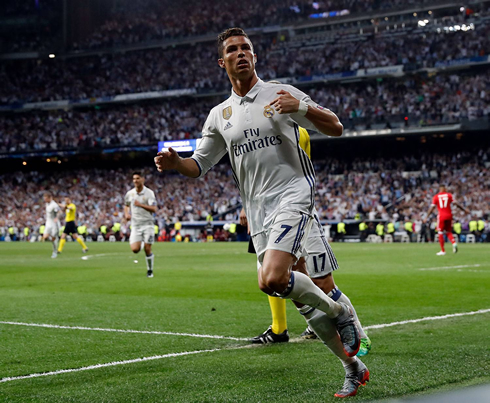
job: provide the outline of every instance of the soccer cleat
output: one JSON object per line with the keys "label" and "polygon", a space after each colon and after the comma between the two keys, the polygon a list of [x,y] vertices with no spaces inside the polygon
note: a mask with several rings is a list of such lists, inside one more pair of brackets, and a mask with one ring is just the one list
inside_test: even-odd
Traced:
{"label": "soccer cleat", "polygon": [[85,255],[87,253],[89,249],[87,248],[85,249],[82,250],[82,251]]}
{"label": "soccer cleat", "polygon": [[265,332],[257,336],[250,339],[249,338],[249,342],[256,344],[263,344],[278,343],[289,342],[289,337],[288,331],[287,329],[283,332],[279,334],[272,333],[272,326],[270,326]]}
{"label": "soccer cleat", "polygon": [[458,251],[458,247],[457,243],[455,243],[452,245],[453,251],[453,253],[457,253]]}
{"label": "soccer cleat", "polygon": [[443,256],[447,253],[445,251],[441,251],[435,254],[438,256]]}
{"label": "soccer cleat", "polygon": [[153,278],[153,270],[148,270],[147,273],[147,277],[149,278]]}
{"label": "soccer cleat", "polygon": [[358,357],[366,356],[369,352],[371,350],[372,344],[371,340],[366,335],[366,338],[361,338],[360,348],[357,354]]}
{"label": "soccer cleat", "polygon": [[337,331],[340,337],[341,341],[343,345],[344,351],[347,356],[352,357],[356,355],[359,350],[360,346],[360,338],[358,329],[355,322],[353,313],[350,307],[343,303],[339,303],[342,307],[341,313],[334,319]]}
{"label": "soccer cleat", "polygon": [[358,361],[359,363],[359,370],[355,372],[346,375],[344,383],[342,389],[336,393],[335,392],[335,397],[343,398],[356,395],[359,387],[361,385],[365,386],[369,379],[370,374],[368,369],[362,362]]}
{"label": "soccer cleat", "polygon": [[307,327],[304,332],[300,335],[301,338],[306,339],[317,339],[318,337],[310,327]]}
{"label": "soccer cleat", "polygon": [[58,254],[57,252],[53,252],[51,256],[51,258],[57,258]]}

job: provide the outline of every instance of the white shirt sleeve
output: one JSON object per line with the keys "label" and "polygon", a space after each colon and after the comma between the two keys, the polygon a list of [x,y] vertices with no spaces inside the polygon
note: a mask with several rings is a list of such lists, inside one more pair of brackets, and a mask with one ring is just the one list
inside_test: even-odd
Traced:
{"label": "white shirt sleeve", "polygon": [[124,198],[125,204],[127,206],[131,206],[131,201],[129,196],[130,192],[127,192],[125,196],[125,200]]}
{"label": "white shirt sleeve", "polygon": [[150,191],[150,195],[148,201],[148,205],[151,206],[155,206],[156,204],[156,199],[155,195],[153,191]]}
{"label": "white shirt sleeve", "polygon": [[219,162],[222,157],[227,153],[227,149],[226,144],[220,132],[219,132],[215,123],[215,108],[210,113],[203,127],[202,134],[202,139],[199,145],[193,154],[191,158],[195,160],[198,165],[200,170],[199,177],[201,177],[205,175],[209,169]]}
{"label": "white shirt sleeve", "polygon": [[[296,88],[292,86],[288,86],[285,90],[289,92],[296,98],[303,101],[311,107],[323,110],[323,109],[327,109],[319,105],[312,100],[309,95],[308,95]],[[312,130],[319,131],[310,120],[303,116],[297,113],[292,113],[294,114],[290,114],[291,119],[303,128]]]}

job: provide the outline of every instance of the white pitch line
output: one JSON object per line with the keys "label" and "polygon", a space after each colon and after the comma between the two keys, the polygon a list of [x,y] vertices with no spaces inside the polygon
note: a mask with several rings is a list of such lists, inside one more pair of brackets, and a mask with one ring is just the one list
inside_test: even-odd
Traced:
{"label": "white pitch line", "polygon": [[[256,347],[260,345],[248,345],[244,346],[229,347],[205,350],[199,350],[187,352],[165,354],[122,361],[117,361],[108,363],[100,364],[77,368],[52,371],[41,373],[36,373],[28,375],[11,377],[7,377],[0,379],[0,383],[18,380],[57,375],[67,373],[79,372],[89,370],[107,367],[129,364],[168,358],[212,352],[228,350],[235,350]],[[463,313],[450,314],[441,316],[429,317],[419,319],[396,322],[385,324],[367,326],[363,329],[370,329],[383,328],[410,323],[415,323],[423,321],[439,320],[441,319],[486,313],[490,312],[490,309],[481,309],[483,310]],[[20,324],[16,322],[0,322],[0,323],[13,324]],[[93,328],[83,328],[81,329],[100,330]],[[60,326],[51,325],[48,327],[55,327],[59,328]],[[74,328],[72,327],[60,327],[63,328]],[[238,340],[247,340],[245,339],[235,339]],[[296,342],[296,339],[291,340]],[[137,331],[136,332],[141,333],[141,331]]]}
{"label": "white pitch line", "polygon": [[105,332],[129,333],[144,334],[169,335],[176,336],[183,336],[199,338],[221,339],[239,341],[244,341],[249,339],[244,338],[240,338],[216,335],[197,334],[181,333],[176,332],[154,331],[150,331],[123,329],[99,328],[86,327],[78,326],[70,326],[47,324],[28,323],[18,322],[4,321],[0,321],[0,324],[12,325],[25,326],[47,328],[65,329],[74,330],[102,331]]}
{"label": "white pitch line", "polygon": [[369,326],[363,326],[363,328],[367,330],[372,329],[377,329],[407,324],[412,323],[416,323],[426,321],[440,320],[449,318],[465,316],[481,314],[490,312],[490,309],[481,309],[481,310],[469,312],[450,314],[439,316],[428,317],[417,319],[409,320],[394,322],[386,324],[373,325]]}
{"label": "white pitch line", "polygon": [[[149,361],[175,357],[220,351],[227,350],[225,347],[220,349],[198,350],[194,351],[177,353],[173,353],[133,359],[130,360],[118,361],[101,364],[92,365],[84,367],[70,369],[66,369],[40,373],[36,373],[28,375],[22,376],[8,377],[0,379],[0,383],[18,380],[63,374],[68,373],[78,372],[107,367],[130,364]],[[241,346],[227,349],[229,350],[233,350],[247,347],[249,346]]]}
{"label": "white pitch line", "polygon": [[435,267],[429,268],[425,268],[417,269],[420,271],[426,271],[445,270],[453,269],[466,268],[477,267],[481,267],[481,265],[480,264],[477,264],[473,265],[465,265],[451,266]]}
{"label": "white pitch line", "polygon": [[81,257],[82,260],[86,260],[90,259],[94,257],[99,257],[113,255],[121,255],[117,253],[105,253],[103,254],[94,254],[86,255]]}

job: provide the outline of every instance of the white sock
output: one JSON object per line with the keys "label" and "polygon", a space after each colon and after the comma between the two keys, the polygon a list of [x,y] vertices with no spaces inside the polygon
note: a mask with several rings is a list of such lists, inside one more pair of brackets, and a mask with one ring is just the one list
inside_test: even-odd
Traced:
{"label": "white sock", "polygon": [[309,277],[302,273],[298,272],[291,272],[290,283],[285,293],[279,296],[287,298],[320,310],[326,313],[328,317],[333,318],[337,317],[342,312],[342,306],[326,295],[320,288],[315,285]]}
{"label": "white sock", "polygon": [[154,262],[154,255],[152,254],[148,256],[146,256],[146,261],[147,269],[148,271],[153,270]]}
{"label": "white sock", "polygon": [[358,318],[356,311],[349,298],[343,293],[342,292],[341,296],[335,301],[344,303],[347,305],[352,309],[354,316],[360,335],[361,338],[367,338],[367,336],[362,327]]}
{"label": "white sock", "polygon": [[349,357],[345,354],[344,349],[333,320],[328,317],[325,313],[317,309],[312,311],[310,307],[305,307],[298,309],[305,319],[308,325],[323,342],[341,361],[347,372],[349,366],[357,362],[357,357]]}
{"label": "white sock", "polygon": [[58,238],[56,238],[52,241],[53,253],[57,253],[58,247]]}

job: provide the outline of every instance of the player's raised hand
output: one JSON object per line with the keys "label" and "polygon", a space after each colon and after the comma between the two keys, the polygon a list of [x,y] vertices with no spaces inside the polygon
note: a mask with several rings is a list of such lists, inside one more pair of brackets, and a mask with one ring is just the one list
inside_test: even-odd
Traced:
{"label": "player's raised hand", "polygon": [[158,153],[154,160],[156,167],[159,172],[163,172],[164,170],[168,170],[177,169],[178,165],[180,161],[180,158],[178,154],[174,149],[170,147],[167,151],[162,151]]}
{"label": "player's raised hand", "polygon": [[284,90],[280,90],[277,94],[280,95],[269,104],[280,114],[287,114],[294,113],[298,112],[300,101],[296,98],[290,93]]}

